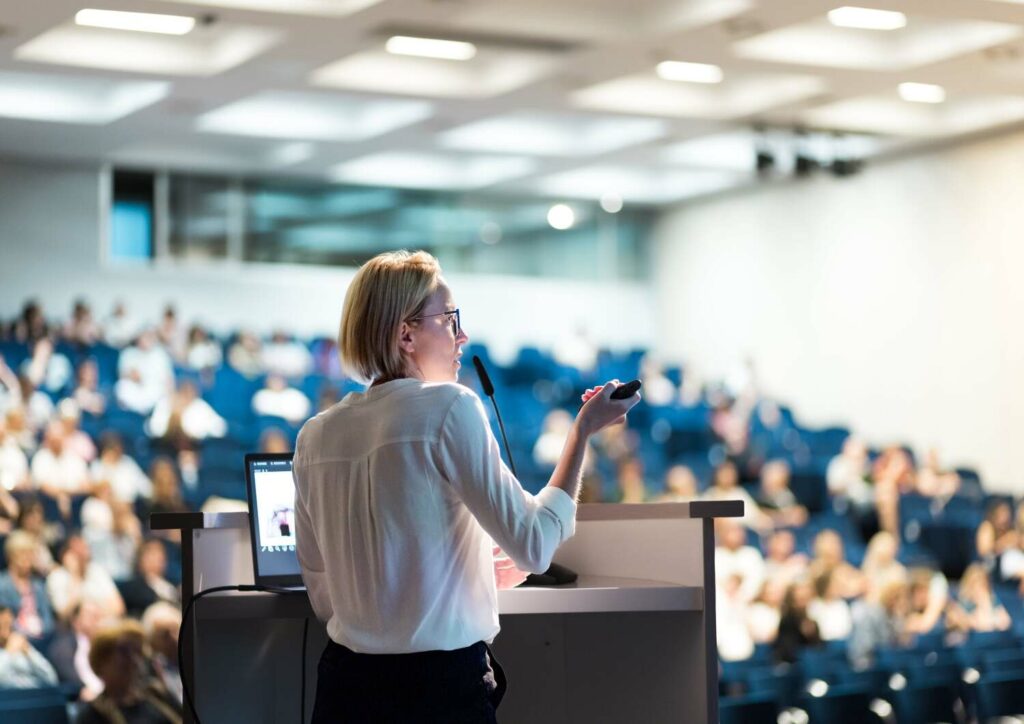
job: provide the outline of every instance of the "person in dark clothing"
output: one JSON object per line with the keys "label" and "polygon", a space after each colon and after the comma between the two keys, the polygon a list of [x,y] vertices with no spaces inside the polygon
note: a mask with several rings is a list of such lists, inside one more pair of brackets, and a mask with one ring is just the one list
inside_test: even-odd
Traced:
{"label": "person in dark clothing", "polygon": [[808,615],[808,607],[814,595],[813,588],[809,580],[801,579],[793,583],[787,591],[783,602],[777,638],[775,644],[775,658],[781,662],[792,663],[796,661],[800,649],[807,647],[817,647],[821,645],[821,638],[817,623]]}
{"label": "person in dark clothing", "polygon": [[180,604],[180,595],[178,589],[166,579],[167,557],[163,542],[158,539],[150,538],[143,542],[138,552],[135,575],[118,586],[124,600],[127,611],[131,616],[141,616],[143,611],[156,601],[164,601],[175,604]]}

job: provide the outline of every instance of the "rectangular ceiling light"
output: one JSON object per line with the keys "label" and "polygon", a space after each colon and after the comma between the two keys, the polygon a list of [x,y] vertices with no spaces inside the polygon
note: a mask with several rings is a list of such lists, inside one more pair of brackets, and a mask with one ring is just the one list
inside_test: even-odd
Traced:
{"label": "rectangular ceiling light", "polygon": [[715,84],[722,81],[723,75],[721,68],[715,65],[699,63],[676,61],[663,61],[658,64],[656,69],[658,76],[665,80],[673,81],[710,84]]}
{"label": "rectangular ceiling light", "polygon": [[849,6],[844,6],[829,11],[828,18],[833,25],[840,27],[874,30],[896,30],[906,26],[906,16],[900,12]]}
{"label": "rectangular ceiling light", "polygon": [[77,25],[123,30],[174,35],[185,35],[195,27],[195,18],[186,16],[92,9],[87,8],[76,12],[75,21]]}
{"label": "rectangular ceiling light", "polygon": [[927,103],[935,104],[944,102],[946,97],[945,91],[943,87],[938,85],[921,83],[905,82],[900,84],[898,88],[900,96],[905,100],[910,102]]}
{"label": "rectangular ceiling light", "polygon": [[477,49],[472,43],[461,41],[405,36],[392,36],[386,43],[385,47],[388,52],[397,55],[403,55],[461,61],[470,60],[476,55]]}

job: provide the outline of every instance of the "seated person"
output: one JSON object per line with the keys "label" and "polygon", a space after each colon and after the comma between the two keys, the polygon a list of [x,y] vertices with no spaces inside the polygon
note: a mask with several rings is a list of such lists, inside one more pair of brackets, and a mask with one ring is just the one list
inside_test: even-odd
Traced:
{"label": "seated person", "polygon": [[88,544],[93,560],[117,582],[131,577],[137,549],[142,539],[141,525],[130,504],[115,499],[109,483],[102,481],[95,486],[94,494],[84,502],[81,510],[82,536]]}
{"label": "seated person", "polygon": [[264,388],[260,390],[253,396],[252,405],[254,413],[260,416],[270,416],[282,418],[291,423],[295,424],[305,421],[309,415],[311,404],[310,400],[299,390],[289,386],[284,378],[279,375],[269,374],[266,379]]}
{"label": "seated person", "polygon": [[259,338],[250,332],[242,330],[238,333],[235,341],[228,350],[228,364],[239,373],[248,377],[255,377],[263,373],[264,369],[262,359],[262,346]]}
{"label": "seated person", "polygon": [[866,594],[870,597],[875,596],[889,583],[895,581],[907,583],[907,570],[897,559],[899,541],[895,536],[886,531],[880,531],[869,541],[861,569],[867,584]]}
{"label": "seated person", "polygon": [[174,701],[160,681],[149,675],[150,665],[145,656],[145,634],[139,622],[127,620],[100,630],[92,640],[88,657],[90,666],[104,684],[103,692],[86,705],[76,720],[76,724],[109,724],[113,722],[144,722],[148,724],[180,724],[182,716],[181,707]]}
{"label": "seated person", "polygon": [[814,580],[815,597],[809,605],[808,610],[810,617],[817,623],[823,641],[845,640],[852,630],[852,618],[850,606],[840,595],[841,588],[838,579],[832,571],[826,571]]}
{"label": "seated person", "polygon": [[853,624],[847,648],[848,658],[852,666],[859,669],[866,668],[874,662],[875,654],[880,647],[890,647],[907,643],[909,637],[905,631],[905,621],[908,611],[909,604],[906,584],[899,580],[890,580],[878,592],[874,598],[864,598],[853,602],[852,615]]}
{"label": "seated person", "polygon": [[853,599],[863,594],[867,583],[863,574],[856,568],[846,561],[843,541],[839,534],[829,528],[819,532],[813,541],[813,558],[811,562],[809,571],[812,578],[817,578],[826,571],[832,571],[840,589],[840,596],[845,599]]}
{"label": "seated person", "polygon": [[24,490],[30,488],[30,472],[28,458],[14,435],[8,433],[6,415],[0,415],[0,489],[5,491],[18,490]]}
{"label": "seated person", "polygon": [[34,648],[26,637],[14,630],[14,615],[11,608],[0,604],[0,689],[30,689],[57,685],[57,675],[52,665]]}
{"label": "seated person", "polygon": [[774,649],[776,661],[794,663],[801,649],[809,647],[820,647],[822,640],[818,625],[810,615],[808,609],[814,595],[814,590],[810,582],[806,578],[795,581],[789,588],[783,600],[778,632]]}
{"label": "seated person", "polygon": [[642,503],[646,501],[647,497],[643,465],[639,458],[633,457],[622,461],[619,465],[617,477],[617,481],[620,497],[617,502],[626,503]]}
{"label": "seated person", "polygon": [[182,618],[182,613],[179,607],[163,601],[159,601],[147,607],[142,616],[142,625],[152,653],[152,662],[155,673],[177,704],[182,705],[183,693],[180,670],[177,654],[177,647]]}
{"label": "seated person", "polygon": [[676,464],[669,467],[665,475],[665,492],[656,498],[656,502],[690,502],[699,499],[698,484],[697,479],[690,468],[681,464]]}
{"label": "seated person", "polygon": [[313,362],[312,355],[305,345],[298,342],[282,331],[278,330],[273,333],[271,340],[262,349],[262,363],[268,374],[275,374],[290,378],[303,377],[309,373],[312,368]]}
{"label": "seated person", "polygon": [[130,615],[139,615],[148,607],[159,601],[180,605],[181,597],[177,587],[166,579],[167,565],[167,557],[163,542],[158,539],[152,538],[143,542],[138,552],[135,575],[121,587],[126,606]]}
{"label": "seated person", "polygon": [[63,527],[59,524],[46,522],[44,504],[36,497],[31,497],[23,500],[16,523],[16,530],[26,533],[36,541],[36,553],[33,567],[35,574],[43,578],[51,571],[55,564],[51,549],[62,537]]}
{"label": "seated person", "polygon": [[746,529],[734,518],[716,518],[715,523],[715,567],[716,575],[721,581],[732,575],[740,576],[739,599],[746,602],[752,601],[761,590],[765,577],[765,565],[760,551],[756,548],[746,544]]}
{"label": "seated person", "polygon": [[744,504],[744,515],[740,519],[743,524],[762,534],[770,532],[773,527],[773,520],[760,507],[750,495],[739,483],[739,474],[735,464],[727,460],[715,469],[712,484],[701,497],[706,500],[742,500]]}
{"label": "seated person", "polygon": [[[156,457],[150,468],[150,476],[153,486],[153,496],[143,507],[141,519],[144,524],[144,528],[148,529],[150,516],[155,513],[171,513],[188,512],[192,510],[183,498],[180,480],[174,463],[168,457]],[[180,530],[159,530],[152,533],[170,540],[180,541]]]}
{"label": "seated person", "polygon": [[220,345],[216,341],[211,340],[206,330],[199,325],[193,325],[188,332],[187,348],[185,354],[185,362],[187,367],[200,371],[211,370],[220,366],[222,361],[222,353]]}
{"label": "seated person", "polygon": [[134,460],[125,454],[121,438],[116,432],[106,432],[101,436],[99,457],[92,465],[90,471],[93,480],[97,483],[104,481],[110,484],[115,498],[132,505],[138,497],[149,498],[152,494],[152,485],[149,479]]}
{"label": "seated person", "polygon": [[5,541],[4,550],[8,565],[7,570],[0,574],[0,605],[11,609],[15,616],[14,624],[15,630],[33,640],[38,640],[53,633],[55,622],[51,601],[43,581],[35,572],[33,567],[37,556],[37,540],[27,532],[15,530]]}
{"label": "seated person", "polygon": [[94,319],[90,306],[84,299],[76,299],[73,305],[72,316],[65,324],[62,330],[62,335],[64,339],[74,344],[84,346],[91,346],[97,343],[102,337],[102,331]]}
{"label": "seated person", "polygon": [[766,545],[765,569],[767,577],[782,580],[786,586],[807,574],[808,562],[806,555],[794,552],[796,543],[794,534],[788,530],[780,530],[773,533],[768,537]]}
{"label": "seated person", "polygon": [[77,404],[73,399],[67,398],[60,402],[57,408],[58,417],[64,428],[64,447],[88,463],[92,462],[95,458],[97,453],[96,447],[91,437],[80,429],[81,414]]}
{"label": "seated person", "polygon": [[105,413],[107,404],[107,396],[99,390],[99,377],[97,364],[93,358],[87,358],[80,363],[76,373],[76,385],[71,397],[76,403],[81,411],[96,416],[101,416]]}
{"label": "seated person", "polygon": [[260,438],[259,448],[262,453],[285,453],[292,452],[292,445],[288,438],[280,429],[274,428],[269,428],[263,432]]}
{"label": "seated person", "polygon": [[160,438],[176,450],[189,449],[197,442],[211,437],[218,438],[223,437],[227,432],[227,423],[206,401],[201,398],[195,385],[189,381],[183,381],[174,393],[158,402],[146,424],[146,431],[151,437]]}
{"label": "seated person", "polygon": [[59,626],[46,655],[54,665],[60,683],[71,685],[78,693],[78,698],[82,701],[92,701],[103,689],[103,683],[96,675],[89,664],[88,658],[91,641],[97,632],[109,619],[97,605],[87,602],[74,608],[71,614],[69,623]]}
{"label": "seated person", "polygon": [[808,515],[806,508],[799,503],[789,486],[790,470],[788,464],[781,460],[773,460],[762,465],[760,490],[757,501],[763,511],[769,516],[776,527],[798,527],[806,523]]}
{"label": "seated person", "polygon": [[65,446],[66,430],[60,421],[54,421],[47,425],[44,435],[43,444],[33,457],[31,464],[31,473],[33,486],[54,499],[61,500],[73,495],[88,492],[91,482],[85,461],[79,456]]}
{"label": "seated person", "polygon": [[754,641],[747,625],[748,603],[740,592],[742,577],[734,574],[723,578],[719,575],[716,596],[717,640],[717,647],[720,658],[725,661],[738,661],[748,659],[754,652]]}
{"label": "seated person", "polygon": [[958,597],[949,607],[947,618],[947,626],[952,629],[965,632],[975,632],[1004,631],[1010,628],[1012,622],[1006,610],[998,600],[994,593],[987,573],[982,565],[976,563],[968,566],[960,580]]}
{"label": "seated person", "polygon": [[1006,500],[995,500],[989,505],[984,518],[976,533],[976,550],[979,558],[990,571],[995,571],[999,560],[1007,551],[1019,547],[1020,537],[1018,532],[1014,525],[1013,510],[1010,502]]}
{"label": "seated person", "polygon": [[91,559],[91,552],[87,543],[81,535],[73,534],[67,539],[59,557],[60,565],[53,570],[46,579],[46,589],[58,617],[66,622],[74,608],[86,602],[95,603],[107,616],[122,616],[125,610],[123,601],[109,573]]}
{"label": "seated person", "polygon": [[159,400],[166,398],[172,390],[174,381],[173,363],[169,354],[158,342],[155,331],[151,329],[142,332],[134,345],[123,350],[120,355],[118,367],[119,379],[115,387],[115,393],[118,403],[121,407],[143,415],[150,413]]}
{"label": "seated person", "polygon": [[925,634],[941,631],[943,623],[943,615],[946,610],[949,599],[949,586],[946,577],[939,571],[935,571],[924,568],[915,568],[909,572],[909,610],[905,625],[907,632],[914,635]]}
{"label": "seated person", "polygon": [[923,464],[918,471],[916,482],[917,492],[923,496],[949,498],[959,491],[961,483],[959,474],[955,471],[943,468],[940,463],[938,451],[936,448],[930,448],[927,453]]}

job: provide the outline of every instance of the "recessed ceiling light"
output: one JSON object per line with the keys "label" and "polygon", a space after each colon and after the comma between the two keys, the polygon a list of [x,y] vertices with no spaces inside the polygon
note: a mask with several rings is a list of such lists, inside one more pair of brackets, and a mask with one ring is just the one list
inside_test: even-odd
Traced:
{"label": "recessed ceiling light", "polygon": [[834,25],[840,27],[875,30],[895,30],[905,27],[907,23],[905,15],[900,12],[849,6],[844,6],[828,11],[828,19]]}
{"label": "recessed ceiling light", "polygon": [[477,51],[475,45],[469,42],[406,36],[392,36],[386,43],[385,48],[388,52],[393,54],[462,61],[469,60],[475,56]]}
{"label": "recessed ceiling light", "polygon": [[905,100],[910,102],[927,103],[935,104],[944,102],[946,97],[945,89],[942,86],[931,84],[908,82],[899,84],[898,88],[900,96]]}
{"label": "recessed ceiling light", "polygon": [[607,192],[600,197],[600,205],[603,210],[608,213],[613,214],[617,213],[623,209],[623,200],[620,194],[616,192]]}
{"label": "recessed ceiling light", "polygon": [[186,16],[93,9],[87,8],[76,12],[75,21],[77,25],[112,29],[175,35],[185,35],[195,27],[195,18]]}
{"label": "recessed ceiling light", "polygon": [[566,230],[572,227],[575,222],[575,214],[572,208],[566,204],[559,203],[550,207],[547,216],[547,220],[550,226],[557,230]]}
{"label": "recessed ceiling light", "polygon": [[721,82],[723,78],[723,73],[720,67],[710,64],[676,61],[663,61],[658,64],[656,70],[658,76],[665,80],[709,84],[713,84]]}

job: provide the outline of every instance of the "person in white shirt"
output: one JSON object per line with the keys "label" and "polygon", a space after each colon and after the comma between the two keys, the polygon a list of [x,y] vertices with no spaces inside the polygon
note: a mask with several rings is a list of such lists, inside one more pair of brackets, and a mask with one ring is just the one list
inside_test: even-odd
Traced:
{"label": "person in white shirt", "polygon": [[53,421],[46,428],[43,440],[43,445],[33,456],[31,464],[31,475],[34,486],[50,496],[59,499],[64,496],[86,492],[91,484],[85,460],[65,447],[65,429],[60,421]]}
{"label": "person in white shirt", "polygon": [[278,331],[273,334],[270,342],[263,347],[262,354],[262,364],[268,373],[275,374],[290,378],[304,376],[312,370],[313,358],[307,347],[292,339],[285,333]]}
{"label": "person in white shirt", "polygon": [[14,436],[7,434],[5,416],[0,416],[0,488],[8,491],[27,488],[30,481],[28,459],[25,453],[18,444]]}
{"label": "person in white shirt", "polygon": [[105,340],[109,345],[120,348],[127,346],[136,335],[139,328],[138,324],[128,313],[124,302],[118,301],[114,306],[111,313],[103,323],[103,331]]}
{"label": "person in white shirt", "polygon": [[[535,496],[525,491],[503,462],[480,398],[456,382],[466,335],[460,327],[459,312],[435,258],[425,253],[394,252],[375,257],[357,272],[346,293],[339,347],[347,370],[370,385],[366,393],[353,393],[306,423],[298,438],[294,460],[297,555],[315,614],[326,623],[329,641],[321,659],[313,722],[345,720],[356,710],[363,720],[419,721],[427,708],[441,721],[494,722],[504,676],[485,646],[498,633],[497,588],[518,585],[527,571],[544,572],[558,546],[572,535],[586,439],[604,427],[621,422],[640,396],[612,401],[613,382],[587,395],[549,484]],[[496,566],[494,545],[504,552]]]}
{"label": "person in white shirt", "polygon": [[26,637],[13,629],[14,613],[10,607],[0,605],[0,689],[30,689],[57,685],[57,675],[52,665],[31,645]]}
{"label": "person in white shirt", "polygon": [[160,401],[156,406],[146,425],[146,430],[149,435],[156,438],[164,438],[179,448],[191,447],[191,443],[212,437],[223,437],[227,431],[227,423],[207,402],[200,397],[194,384],[185,380],[179,387],[176,393]]}
{"label": "person in white shirt", "polygon": [[141,333],[134,346],[124,349],[120,354],[118,367],[119,379],[115,387],[115,394],[119,404],[126,409],[143,414],[148,414],[156,404],[173,390],[174,376],[172,359],[166,350],[157,344],[156,332],[150,329]]}
{"label": "person in white shirt", "polygon": [[118,617],[125,614],[124,602],[111,576],[92,559],[88,544],[81,535],[70,535],[61,552],[60,565],[47,576],[46,589],[55,612],[61,620],[67,621],[75,608],[86,602],[94,604],[107,616]]}
{"label": "person in white shirt", "polygon": [[117,500],[132,504],[140,497],[149,499],[152,495],[152,483],[135,461],[124,453],[122,440],[117,433],[107,432],[101,437],[99,458],[92,464],[90,471],[92,477],[95,482],[105,481],[109,483]]}
{"label": "person in white shirt", "polygon": [[737,519],[727,518],[715,519],[716,546],[715,551],[715,570],[718,581],[723,582],[734,576],[738,576],[740,580],[737,598],[746,603],[753,601],[760,592],[765,579],[765,566],[763,558],[759,550],[752,546],[746,545],[746,530]]}
{"label": "person in white shirt", "polygon": [[257,415],[280,417],[292,423],[302,422],[309,416],[311,401],[299,390],[288,386],[287,381],[279,375],[272,374],[267,376],[264,387],[253,396],[252,404],[253,410]]}

